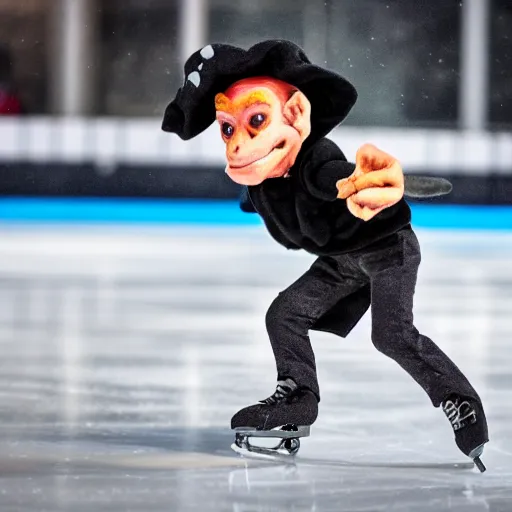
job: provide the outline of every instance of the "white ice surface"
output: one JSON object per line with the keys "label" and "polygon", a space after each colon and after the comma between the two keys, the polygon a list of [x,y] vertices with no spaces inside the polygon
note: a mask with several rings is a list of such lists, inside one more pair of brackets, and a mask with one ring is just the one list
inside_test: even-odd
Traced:
{"label": "white ice surface", "polygon": [[377,352],[371,344],[368,314],[346,340],[313,332],[322,396],[320,415],[310,437],[303,440],[295,467],[241,459],[231,451],[230,417],[238,409],[271,394],[275,383],[274,364],[264,325],[264,312],[276,294],[304,272],[313,257],[280,249],[259,227],[240,229],[6,226],[0,228],[0,512],[20,511],[234,511],[475,511],[509,512],[512,508],[512,234],[418,231],[423,257],[416,295],[415,324],[443,348],[466,373],[484,400],[492,438],[484,454],[486,474],[452,466],[467,460],[456,448],[450,426],[440,411],[433,408],[424,393],[397,365]]}

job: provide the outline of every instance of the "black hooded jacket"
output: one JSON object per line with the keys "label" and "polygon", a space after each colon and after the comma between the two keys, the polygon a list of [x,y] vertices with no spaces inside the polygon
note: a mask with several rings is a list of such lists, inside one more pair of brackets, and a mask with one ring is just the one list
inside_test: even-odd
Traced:
{"label": "black hooded jacket", "polygon": [[256,186],[250,186],[245,189],[246,196],[241,205],[243,211],[255,211],[261,216],[271,236],[279,243],[289,249],[303,249],[315,255],[332,255],[346,253],[363,248],[376,242],[410,224],[411,218],[411,211],[405,199],[400,200],[397,204],[384,210],[367,222],[356,217],[349,211],[345,200],[337,199],[336,182],[351,175],[355,168],[354,164],[347,162],[343,153],[334,142],[326,138],[308,144],[306,140],[287,178],[271,178]]}

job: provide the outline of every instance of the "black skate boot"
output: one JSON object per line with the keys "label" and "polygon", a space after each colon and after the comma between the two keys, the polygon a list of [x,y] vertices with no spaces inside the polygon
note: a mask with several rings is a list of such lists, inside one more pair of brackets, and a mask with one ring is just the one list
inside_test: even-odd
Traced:
{"label": "black skate boot", "polygon": [[[244,408],[234,415],[231,421],[231,426],[236,432],[236,439],[232,447],[236,452],[244,454],[251,453],[273,456],[277,454],[296,455],[300,446],[299,438],[309,436],[311,425],[316,421],[318,413],[318,400],[315,394],[308,389],[299,388],[291,378],[278,382],[274,394],[254,405]],[[252,438],[257,438],[262,447],[248,441]]]}
{"label": "black skate boot", "polygon": [[275,393],[268,398],[241,410],[234,415],[231,421],[231,428],[250,427],[256,430],[271,430],[289,424],[308,426],[312,425],[316,421],[318,413],[318,401],[316,397],[310,390],[299,388],[295,382],[291,379],[278,382]]}
{"label": "black skate boot", "polygon": [[483,452],[484,446],[489,440],[487,422],[481,403],[473,399],[455,395],[451,395],[442,404],[442,408],[449,420],[454,431],[456,443],[459,448],[464,454],[473,459],[478,469],[483,473],[486,469],[480,458]]}

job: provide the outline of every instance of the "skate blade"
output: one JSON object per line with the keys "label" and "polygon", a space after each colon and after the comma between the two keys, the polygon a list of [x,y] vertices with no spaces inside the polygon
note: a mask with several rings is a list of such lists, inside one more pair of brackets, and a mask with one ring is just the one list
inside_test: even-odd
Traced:
{"label": "skate blade", "polygon": [[[303,428],[301,432],[294,426],[292,431],[290,428],[283,427],[287,430],[275,429],[268,431],[247,431],[243,429],[237,429],[235,436],[235,444],[238,448],[248,452],[260,453],[268,455],[280,454],[286,456],[295,455],[298,451],[300,447],[300,433],[304,434],[309,433],[309,427]],[[253,433],[257,432],[257,436]]]}
{"label": "skate blade", "polygon": [[481,460],[480,457],[476,457],[472,460],[474,460],[475,465],[480,472],[483,473],[486,471],[486,467],[485,466]]}
{"label": "skate blade", "polygon": [[478,470],[482,473],[486,472],[486,468],[480,458],[483,453],[485,443],[484,443],[473,450],[469,455],[469,457],[474,460],[473,461]]}
{"label": "skate blade", "polygon": [[232,450],[240,455],[245,458],[261,460],[265,460],[273,462],[284,462],[290,464],[295,464],[295,459],[294,455],[290,454],[286,451],[274,450],[267,450],[263,448],[253,447],[249,450],[238,446],[234,443],[230,446]]}
{"label": "skate blade", "polygon": [[263,438],[291,439],[305,437],[310,437],[311,426],[297,426],[295,430],[282,430],[287,426],[281,426],[271,430],[257,430],[252,427],[238,427],[234,429],[235,433],[246,437]]}
{"label": "skate blade", "polygon": [[268,450],[278,451],[281,446],[283,442],[283,439],[277,436],[273,437],[255,437],[245,434],[237,433],[236,438],[250,446],[249,450],[253,448],[263,450],[267,449]]}

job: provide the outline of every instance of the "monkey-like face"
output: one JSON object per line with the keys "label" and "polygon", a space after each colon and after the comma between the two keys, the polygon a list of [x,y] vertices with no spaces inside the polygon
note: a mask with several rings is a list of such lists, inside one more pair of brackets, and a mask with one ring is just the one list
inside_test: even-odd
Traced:
{"label": "monkey-like face", "polygon": [[256,185],[268,178],[283,177],[294,164],[303,142],[310,133],[310,104],[305,95],[285,82],[265,77],[259,77],[242,80],[234,84],[224,93],[217,94],[215,104],[222,137],[226,145],[226,153],[227,163],[226,172],[233,181],[242,185]]}

